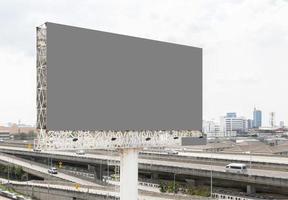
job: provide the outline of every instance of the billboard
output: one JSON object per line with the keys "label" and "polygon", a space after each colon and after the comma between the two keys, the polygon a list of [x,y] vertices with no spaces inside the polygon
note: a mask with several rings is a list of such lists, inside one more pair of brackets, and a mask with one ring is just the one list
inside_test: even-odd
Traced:
{"label": "billboard", "polygon": [[[202,49],[189,46],[157,41],[111,33],[75,27],[46,22],[45,32],[46,52],[46,82],[45,104],[47,108],[44,114],[39,112],[42,110],[38,108],[38,122],[41,118],[46,129],[55,131],[64,130],[202,130]],[[36,100],[41,101],[41,93],[38,99]],[[39,40],[37,46],[41,46]],[[37,79],[41,79],[40,74]]]}

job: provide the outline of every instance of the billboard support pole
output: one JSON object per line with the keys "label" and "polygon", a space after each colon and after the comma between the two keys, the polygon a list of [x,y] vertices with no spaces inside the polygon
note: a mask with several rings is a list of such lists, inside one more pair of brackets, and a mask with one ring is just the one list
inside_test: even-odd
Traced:
{"label": "billboard support pole", "polygon": [[120,199],[123,200],[137,200],[138,198],[138,155],[139,149],[133,148],[126,148],[120,150]]}

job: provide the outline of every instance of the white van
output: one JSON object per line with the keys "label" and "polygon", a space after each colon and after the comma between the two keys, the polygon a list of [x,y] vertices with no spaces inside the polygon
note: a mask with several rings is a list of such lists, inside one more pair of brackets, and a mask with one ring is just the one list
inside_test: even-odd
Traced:
{"label": "white van", "polygon": [[225,170],[226,172],[235,173],[246,174],[247,172],[247,168],[246,164],[238,163],[231,163],[227,165],[226,164]]}

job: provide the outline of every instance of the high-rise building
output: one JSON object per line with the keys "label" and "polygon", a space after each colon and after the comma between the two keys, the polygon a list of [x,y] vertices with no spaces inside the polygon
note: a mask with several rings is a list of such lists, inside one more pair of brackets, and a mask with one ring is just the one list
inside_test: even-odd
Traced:
{"label": "high-rise building", "polygon": [[253,128],[258,128],[262,126],[262,113],[261,111],[256,109],[257,108],[254,108],[253,115]]}
{"label": "high-rise building", "polygon": [[253,120],[252,119],[248,119],[247,122],[247,126],[248,130],[253,128]]}
{"label": "high-rise building", "polygon": [[232,134],[226,134],[223,132],[222,132],[219,124],[213,121],[208,121],[204,120],[203,123],[203,132],[206,133],[208,138],[211,137],[221,137],[219,138],[226,137],[235,137],[236,135],[236,133]]}
{"label": "high-rise building", "polygon": [[237,117],[236,113],[230,114],[232,113],[227,113],[226,116],[222,117],[221,117],[220,121],[221,125],[221,131],[225,133],[227,135],[229,135],[237,133],[243,133],[247,132],[248,127],[247,124],[247,120],[243,117]]}
{"label": "high-rise building", "polygon": [[208,121],[204,120],[203,122],[203,126],[202,131],[205,133],[212,133],[216,131],[216,127],[215,127],[216,125],[214,121]]}
{"label": "high-rise building", "polygon": [[237,116],[236,113],[236,112],[228,112],[230,113],[226,113],[226,117],[232,117],[230,118],[235,117]]}
{"label": "high-rise building", "polygon": [[285,126],[284,125],[284,121],[280,121],[279,126],[280,124],[280,128],[284,128]]}
{"label": "high-rise building", "polygon": [[270,118],[269,122],[270,120],[270,125],[271,127],[275,127],[275,112],[270,112]]}

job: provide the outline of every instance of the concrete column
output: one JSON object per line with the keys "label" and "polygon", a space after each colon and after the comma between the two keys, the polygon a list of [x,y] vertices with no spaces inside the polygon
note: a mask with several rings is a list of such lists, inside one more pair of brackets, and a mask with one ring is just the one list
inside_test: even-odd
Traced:
{"label": "concrete column", "polygon": [[95,167],[89,164],[88,165],[87,167],[88,171],[94,171]]}
{"label": "concrete column", "polygon": [[94,168],[93,174],[94,172],[94,179],[97,180],[98,179],[98,175],[95,169]]}
{"label": "concrete column", "polygon": [[97,167],[99,166],[95,167],[94,172],[94,176],[96,180],[102,180],[102,178],[101,167]]}
{"label": "concrete column", "polygon": [[87,166],[89,172],[93,172],[94,176],[94,179],[97,180],[98,178],[99,172],[97,175],[97,171],[95,166],[88,164],[88,168]]}
{"label": "concrete column", "polygon": [[99,178],[101,182],[103,179],[103,171],[102,164],[101,162],[99,169]]}
{"label": "concrete column", "polygon": [[[192,183],[196,186],[202,186],[206,184],[210,184],[211,182],[211,180],[208,181],[204,179],[205,180],[201,179],[193,179]],[[213,182],[215,182],[214,180]]]}
{"label": "concrete column", "polygon": [[256,193],[256,190],[254,185],[247,185],[247,192],[246,190],[247,194],[251,194]]}
{"label": "concrete column", "polygon": [[159,174],[157,173],[153,173],[152,172],[151,177],[153,180],[158,180],[159,178]]}
{"label": "concrete column", "polygon": [[139,150],[137,149],[129,148],[131,149],[121,149],[120,154],[120,200],[137,200],[138,198],[138,154]]}

